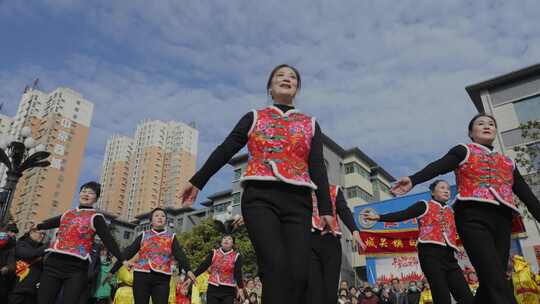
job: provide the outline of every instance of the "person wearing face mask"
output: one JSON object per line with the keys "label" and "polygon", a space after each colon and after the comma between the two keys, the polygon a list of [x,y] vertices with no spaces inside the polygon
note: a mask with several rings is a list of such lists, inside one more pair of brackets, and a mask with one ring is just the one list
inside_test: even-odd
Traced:
{"label": "person wearing face mask", "polygon": [[[380,289],[379,285],[375,284],[373,288],[372,289],[373,293],[376,295],[380,298],[381,292],[381,287]],[[359,297],[360,299],[360,296]]]}
{"label": "person wearing face mask", "polygon": [[[133,291],[135,304],[147,304],[151,296],[153,304],[167,304],[170,290],[170,280],[172,273],[172,263],[174,258],[178,263],[179,269],[183,269],[188,275],[189,279],[194,283],[195,277],[191,271],[189,263],[185,254],[176,237],[176,234],[166,229],[167,219],[167,215],[164,209],[160,208],[155,208],[150,213],[151,225],[151,229],[142,232],[123,252],[124,257],[128,260],[138,254],[138,258],[133,263],[134,274],[133,285]],[[131,266],[126,262],[120,260],[115,263],[108,276],[108,280],[123,264],[127,267]]]}
{"label": "person wearing face mask", "polygon": [[414,281],[410,281],[412,282],[409,282],[409,286],[407,292],[407,294],[408,304],[418,304],[419,302],[420,295],[421,291],[419,290],[418,289]]}
{"label": "person wearing face mask", "polygon": [[[430,185],[432,199],[428,201],[420,201],[401,211],[381,215],[367,214],[361,215],[366,219],[387,222],[397,222],[417,217],[419,234],[417,249],[421,268],[433,289],[433,298],[437,304],[451,304],[451,293],[459,303],[473,303],[473,296],[468,286],[463,273],[454,255],[459,249],[457,245],[457,234],[454,219],[454,213],[447,203],[451,196],[450,185],[445,180],[437,180]],[[416,292],[411,296],[416,297]],[[409,291],[406,296],[409,297]]]}
{"label": "person wearing face mask", "polygon": [[107,279],[106,278],[112,267],[112,263],[111,258],[108,252],[105,248],[102,248],[99,253],[99,257],[100,263],[99,270],[98,274],[96,278],[96,285],[97,287],[92,297],[93,303],[98,304],[109,304],[111,299],[112,291],[113,288],[116,284],[116,276],[112,276],[111,278]]}
{"label": "person wearing face mask", "polygon": [[199,192],[213,175],[221,168],[240,150],[247,144],[249,157],[247,167],[241,179],[243,190],[241,206],[244,221],[251,241],[256,253],[263,286],[262,302],[266,304],[300,303],[304,297],[309,275],[312,200],[310,192],[315,191],[319,204],[319,212],[323,226],[330,225],[333,219],[330,200],[328,179],[323,156],[322,132],[315,118],[303,113],[295,107],[294,100],[301,86],[300,72],[290,65],[282,64],[273,69],[267,82],[266,89],[273,104],[262,109],[252,111],[244,115],[223,143],[215,149],[203,166],[190,180],[181,193],[183,207],[193,204]]}
{"label": "person wearing face mask", "polygon": [[8,304],[30,304],[37,303],[37,291],[39,284],[43,266],[42,260],[48,245],[43,242],[44,238],[44,233],[36,229],[32,229],[17,241],[15,249],[16,271],[17,279],[13,290],[9,296]]}
{"label": "person wearing face mask", "polygon": [[240,253],[234,250],[234,239],[233,235],[234,231],[230,221],[223,223],[219,221],[215,221],[216,229],[223,234],[221,241],[220,247],[211,251],[206,258],[194,272],[196,277],[208,270],[211,273],[208,279],[207,304],[233,304],[236,297],[242,300],[244,300],[242,266],[243,261]]}
{"label": "person wearing face mask", "polygon": [[48,254],[46,256],[38,294],[38,304],[54,304],[59,292],[63,287],[63,297],[64,303],[78,303],[83,290],[87,288],[89,263],[91,259],[90,256],[96,233],[103,243],[118,260],[123,261],[123,257],[119,248],[111,233],[103,215],[93,208],[100,194],[100,184],[96,182],[89,182],[81,185],[79,196],[79,207],[66,211],[63,215],[55,217],[35,226],[39,230],[58,228],[55,239],[47,250]]}
{"label": "person wearing face mask", "polygon": [[457,231],[473,267],[477,272],[480,284],[475,297],[475,303],[506,304],[516,303],[512,290],[507,283],[505,275],[509,254],[513,216],[519,214],[519,210],[513,198],[514,193],[523,202],[536,221],[540,221],[540,203],[517,169],[513,160],[494,150],[493,143],[497,133],[497,124],[495,118],[482,112],[469,121],[468,130],[472,143],[460,144],[451,149],[446,155],[409,177],[403,177],[390,189],[394,195],[402,195],[410,191],[415,185],[429,180],[439,175],[454,171],[458,190],[454,207]]}
{"label": "person wearing face mask", "polygon": [[378,304],[380,303],[379,299],[373,292],[371,287],[366,287],[365,289],[364,287],[363,298],[359,303],[362,304]]}

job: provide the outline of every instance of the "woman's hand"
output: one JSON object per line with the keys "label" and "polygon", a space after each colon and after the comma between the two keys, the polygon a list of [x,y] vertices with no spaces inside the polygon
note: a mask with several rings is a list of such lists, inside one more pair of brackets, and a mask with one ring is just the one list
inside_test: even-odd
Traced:
{"label": "woman's hand", "polygon": [[181,202],[181,206],[184,207],[188,207],[192,206],[196,199],[198,194],[201,190],[199,189],[190,183],[188,182],[189,183],[185,186],[180,195]]}
{"label": "woman's hand", "polygon": [[398,180],[390,190],[392,194],[397,195],[403,195],[407,193],[412,189],[413,185],[411,179],[407,176],[408,177],[403,177]]}

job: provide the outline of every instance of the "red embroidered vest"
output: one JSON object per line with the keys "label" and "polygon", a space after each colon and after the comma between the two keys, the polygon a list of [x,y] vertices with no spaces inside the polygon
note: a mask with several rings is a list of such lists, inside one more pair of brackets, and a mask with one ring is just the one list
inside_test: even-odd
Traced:
{"label": "red embroidered vest", "polygon": [[215,249],[213,254],[212,263],[210,269],[210,274],[208,279],[208,283],[217,286],[221,285],[228,286],[237,286],[234,276],[234,272],[235,264],[239,254],[233,250],[226,253],[219,249]]}
{"label": "red embroidered vest", "polygon": [[459,251],[457,244],[457,232],[452,209],[448,206],[443,206],[439,203],[433,200],[426,202],[426,211],[418,219],[419,234],[418,239],[418,243],[430,243],[445,246],[447,245],[453,248],[457,251]]}
{"label": "red embroidered vest", "polygon": [[276,107],[272,106],[261,110],[253,111],[254,121],[248,136],[248,144],[249,158],[246,170],[241,180],[261,180],[282,181],[293,185],[306,186],[316,190],[315,184],[311,180],[308,170],[308,159],[311,147],[311,141],[315,131],[315,119],[293,109],[284,113]]}
{"label": "red embroidered vest", "polygon": [[[329,189],[330,194],[333,218],[332,227],[336,233],[340,235],[342,234],[336,210],[336,200],[339,189],[339,186],[334,185],[330,185],[330,191]],[[312,217],[312,228],[323,232],[323,226],[322,228],[321,220],[319,215],[318,204],[317,198],[314,192],[312,192],[312,202],[313,206]],[[325,231],[330,232],[329,228],[327,226]]]}
{"label": "red embroidered vest", "polygon": [[84,260],[90,259],[90,254],[94,240],[95,234],[95,229],[93,226],[93,220],[95,216],[103,216],[92,209],[83,209],[75,208],[67,211],[62,215],[59,228],[55,240],[46,251],[60,253],[77,257]]}
{"label": "red embroidered vest", "polygon": [[175,234],[166,230],[159,232],[152,229],[143,232],[138,258],[134,264],[134,270],[141,272],[149,272],[153,271],[171,275],[172,273],[172,246],[175,236]]}
{"label": "red embroidered vest", "polygon": [[456,198],[461,201],[471,200],[496,204],[503,204],[518,212],[517,206],[513,199],[513,191],[512,193],[514,164],[511,159],[497,152],[491,151],[487,148],[474,143],[466,144],[467,152],[467,156],[455,171],[458,194]]}

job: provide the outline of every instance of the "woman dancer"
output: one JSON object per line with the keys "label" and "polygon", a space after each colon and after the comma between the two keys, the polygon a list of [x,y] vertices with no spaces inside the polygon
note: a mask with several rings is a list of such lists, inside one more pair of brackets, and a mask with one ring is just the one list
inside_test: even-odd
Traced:
{"label": "woman dancer", "polygon": [[264,290],[262,302],[266,304],[300,303],[306,287],[309,268],[311,214],[311,191],[315,189],[319,204],[319,209],[323,226],[332,222],[328,183],[322,150],[322,137],[320,129],[314,118],[302,113],[294,107],[294,99],[301,86],[300,74],[296,69],[288,65],[278,65],[271,73],[267,83],[267,92],[273,101],[273,105],[247,113],[221,145],[214,151],[201,169],[193,176],[181,195],[183,204],[188,205],[192,204],[200,190],[215,173],[231,159],[234,154],[247,144],[249,153],[248,166],[241,180],[244,191],[242,197],[242,214],[251,240],[257,255]]}
{"label": "woman dancer", "polygon": [[333,219],[331,228],[334,232],[333,234],[330,227],[324,228],[321,224],[318,212],[318,206],[317,197],[313,195],[312,235],[310,277],[309,277],[307,303],[315,304],[320,303],[337,303],[338,297],[338,288],[340,275],[342,251],[340,239],[341,237],[340,218],[352,234],[354,240],[361,249],[365,249],[365,246],[360,237],[359,230],[356,224],[342,192],[339,186],[331,185],[329,190],[331,201],[332,213]]}
{"label": "woman dancer", "polygon": [[473,302],[473,296],[466,281],[463,273],[454,255],[454,251],[459,251],[457,244],[457,235],[453,212],[447,204],[451,196],[450,184],[443,180],[437,180],[429,186],[433,198],[429,202],[420,201],[401,211],[380,215],[370,214],[361,214],[365,219],[386,222],[398,222],[414,218],[418,219],[419,236],[417,249],[421,268],[432,289],[433,302],[437,304],[451,304],[450,293],[460,304]]}
{"label": "woman dancer", "polygon": [[64,303],[78,303],[79,298],[87,284],[87,280],[91,249],[94,242],[95,234],[99,236],[103,243],[118,260],[123,261],[123,258],[116,242],[112,236],[109,228],[105,221],[104,216],[93,208],[100,194],[100,185],[96,182],[89,182],[81,186],[79,196],[79,207],[67,211],[63,214],[37,225],[36,229],[45,230],[59,227],[55,240],[47,250],[47,254],[43,264],[43,271],[38,292],[38,304],[50,304],[54,303],[59,292],[63,288],[63,295]]}
{"label": "woman dancer", "polygon": [[479,277],[479,287],[475,296],[475,303],[507,304],[516,302],[513,293],[506,282],[505,275],[509,254],[513,213],[518,212],[517,206],[512,197],[512,193],[516,194],[536,220],[540,220],[540,203],[526,183],[511,159],[493,150],[493,142],[496,136],[497,126],[495,119],[489,115],[482,113],[473,117],[468,126],[469,136],[473,142],[466,144],[460,144],[452,148],[446,155],[409,177],[402,177],[392,189],[393,193],[399,195],[405,194],[418,184],[454,170],[458,191],[454,207],[457,231],[471,262]]}
{"label": "woman dancer", "polygon": [[232,221],[224,223],[215,220],[216,229],[223,234],[220,248],[212,250],[194,273],[196,277],[210,269],[210,275],[208,280],[207,301],[208,304],[233,304],[236,297],[243,298],[243,294],[242,257],[239,252],[234,250],[234,242]]}
{"label": "woman dancer", "polygon": [[[191,280],[196,280],[190,269],[189,263],[174,233],[166,229],[167,217],[165,210],[160,208],[155,208],[150,214],[151,223],[152,229],[143,231],[123,253],[126,259],[129,260],[138,253],[138,257],[133,264],[134,273],[133,286],[133,293],[135,300],[135,304],[147,304],[151,296],[153,304],[166,304],[168,301],[173,258],[177,260],[179,267],[185,270]],[[122,261],[117,261],[108,276],[109,279],[122,265]],[[124,261],[124,266],[129,267],[128,263]]]}

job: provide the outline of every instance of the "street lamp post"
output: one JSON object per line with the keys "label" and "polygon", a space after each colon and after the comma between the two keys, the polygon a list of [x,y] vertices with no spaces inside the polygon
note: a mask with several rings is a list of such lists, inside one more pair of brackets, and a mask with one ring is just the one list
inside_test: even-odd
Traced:
{"label": "street lamp post", "polygon": [[24,171],[38,167],[46,167],[50,165],[50,161],[45,160],[49,157],[50,153],[45,151],[45,146],[36,142],[31,136],[31,129],[28,127],[23,127],[19,137],[7,136],[0,138],[0,160],[7,168],[6,176],[6,181],[3,187],[4,191],[3,201],[1,201],[0,218],[0,223],[7,223],[8,214],[16,187],[19,180],[22,176]]}

